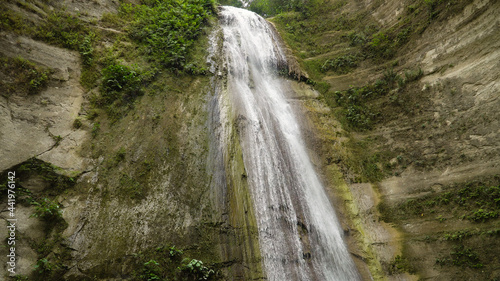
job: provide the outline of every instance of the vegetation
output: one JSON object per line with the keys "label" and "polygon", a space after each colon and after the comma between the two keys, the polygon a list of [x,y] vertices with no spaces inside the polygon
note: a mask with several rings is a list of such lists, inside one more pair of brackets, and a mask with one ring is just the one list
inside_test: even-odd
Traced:
{"label": "vegetation", "polygon": [[339,56],[332,59],[327,59],[323,64],[321,67],[321,72],[333,71],[338,74],[344,74],[348,72],[353,68],[357,67],[358,65],[359,60],[360,60],[358,55],[355,55],[349,54],[347,55]]}
{"label": "vegetation", "polygon": [[48,221],[52,221],[61,219],[62,217],[62,213],[59,204],[55,201],[51,200],[47,198],[43,198],[40,202],[34,201],[31,204],[35,206],[35,211],[33,215],[31,216],[43,218]]}
{"label": "vegetation", "polygon": [[462,245],[453,247],[453,251],[451,252],[449,257],[436,258],[436,264],[443,266],[446,265],[452,265],[460,267],[479,268],[483,268],[484,266],[477,252],[470,248],[467,248]]}
{"label": "vegetation", "polygon": [[63,12],[51,12],[48,16],[43,24],[36,27],[34,38],[40,40],[62,47],[78,51],[81,45],[85,43],[86,38],[90,40],[91,29],[88,25],[76,17]]}
{"label": "vegetation", "polygon": [[130,30],[130,36],[144,45],[146,54],[166,68],[183,69],[186,67],[189,50],[192,47],[195,40],[201,33],[202,25],[207,22],[209,16],[215,12],[215,3],[211,0],[176,0],[172,1],[144,1],[148,4],[137,6],[133,9],[134,17],[134,22]]}
{"label": "vegetation", "polygon": [[400,90],[405,87],[408,83],[419,79],[423,74],[420,68],[416,70],[405,70],[405,79],[394,72],[393,69],[387,69],[384,74],[382,79],[378,79],[375,83],[360,87],[352,87],[344,91],[338,91],[332,92],[327,90],[323,91],[325,101],[330,107],[338,112],[345,128],[355,130],[366,130],[371,129],[379,116],[378,112],[370,107],[370,102],[387,95],[391,90],[396,89]]}
{"label": "vegetation", "polygon": [[407,272],[411,274],[415,274],[415,270],[411,264],[406,257],[398,255],[390,262],[388,271],[391,275],[400,273]]}
{"label": "vegetation", "polygon": [[30,61],[20,57],[12,58],[4,56],[0,54],[0,70],[9,77],[15,78],[12,82],[0,81],[0,92],[4,95],[9,96],[15,93],[26,94],[37,94],[46,87],[49,80],[50,70],[41,67]]}
{"label": "vegetation", "polygon": [[186,257],[183,250],[178,249],[174,246],[161,246],[152,251],[151,250],[141,253],[137,256],[137,262],[141,264],[141,265],[134,273],[136,280],[164,280],[183,281],[220,280],[220,277],[213,266],[207,266],[203,261]]}
{"label": "vegetation", "polygon": [[118,64],[111,64],[102,70],[103,77],[102,78],[102,83],[100,89],[101,95],[96,102],[99,105],[109,105],[115,102],[120,103],[126,103],[134,100],[138,96],[142,95],[143,91],[142,87],[144,80],[143,75],[140,74],[139,70],[130,68],[124,65]]}
{"label": "vegetation", "polygon": [[444,192],[414,199],[408,200],[392,208],[388,208],[387,206],[381,205],[381,212],[386,221],[393,221],[397,219],[406,219],[417,216],[421,217],[428,214],[437,213],[455,214],[456,218],[465,219],[478,223],[483,223],[499,217],[500,207],[500,185],[485,185],[481,183],[469,183],[462,187],[457,187],[451,188]]}
{"label": "vegetation", "polygon": [[321,4],[321,0],[293,0],[289,1],[285,0],[255,0],[250,3],[249,9],[261,15],[266,17],[270,16],[274,16],[286,12],[298,12],[306,16],[310,16],[313,11]]}
{"label": "vegetation", "polygon": [[0,31],[9,31],[16,32],[22,34],[28,33],[30,30],[30,25],[26,23],[26,21],[21,13],[16,11],[13,11],[7,7],[7,2],[2,1],[0,4]]}
{"label": "vegetation", "polygon": [[[64,264],[71,259],[70,254],[70,250],[62,244],[63,240],[62,233],[67,226],[62,216],[61,206],[58,201],[57,197],[63,193],[71,189],[76,183],[76,176],[69,176],[61,169],[55,166],[34,158],[32,158],[10,169],[16,172],[16,196],[17,204],[21,204],[26,207],[33,206],[33,212],[32,216],[40,219],[43,225],[44,236],[36,240],[25,240],[36,253],[38,260],[34,267],[33,274],[29,275],[29,280],[59,280],[66,271]],[[44,188],[34,193],[30,192],[24,185],[34,179]],[[19,280],[26,280],[26,278],[21,276]],[[4,189],[3,185],[0,189]]]}

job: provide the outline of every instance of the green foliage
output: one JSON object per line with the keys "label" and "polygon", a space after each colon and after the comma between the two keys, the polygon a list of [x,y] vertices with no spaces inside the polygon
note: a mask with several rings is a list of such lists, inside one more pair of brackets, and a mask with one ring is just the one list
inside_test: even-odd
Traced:
{"label": "green foliage", "polygon": [[326,72],[331,70],[338,74],[344,74],[348,72],[353,68],[357,67],[358,66],[359,58],[357,55],[347,54],[348,55],[339,56],[332,59],[328,59],[325,61],[321,67],[321,71]]}
{"label": "green foliage", "polygon": [[19,177],[22,178],[28,177],[32,175],[37,175],[49,185],[49,188],[45,189],[42,195],[47,197],[51,197],[55,196],[68,189],[75,185],[75,178],[60,174],[58,172],[60,168],[42,161],[35,158],[31,158],[15,168],[19,173]]}
{"label": "green foliage", "polygon": [[14,276],[13,279],[15,281],[29,281],[29,278],[28,277],[23,275],[18,274]]}
{"label": "green foliage", "polygon": [[72,125],[73,127],[73,128],[77,129],[81,128],[83,124],[80,118],[77,117],[74,121]]}
{"label": "green foliage", "polygon": [[398,88],[404,88],[407,84],[420,78],[423,74],[421,69],[405,71],[405,80],[390,67],[383,74],[382,79],[377,80],[373,83],[362,87],[352,87],[347,90],[323,93],[326,103],[333,108],[340,106],[341,120],[346,128],[357,130],[368,130],[372,128],[378,117],[379,113],[375,111],[369,106],[370,102],[388,94],[393,89]]}
{"label": "green foliage", "polygon": [[94,50],[92,45],[94,40],[96,36],[95,33],[91,32],[89,34],[85,36],[79,46],[79,51],[82,58],[82,61],[85,66],[88,66],[92,64],[93,60],[93,56]]}
{"label": "green foliage", "polygon": [[390,275],[406,272],[413,274],[415,273],[415,270],[407,258],[399,255],[397,255],[389,264],[389,268],[388,270]]}
{"label": "green foliage", "polygon": [[62,218],[62,212],[61,212],[59,204],[55,201],[51,200],[47,198],[42,198],[41,202],[33,201],[31,204],[36,207],[35,208],[35,212],[31,215],[34,217],[39,217],[44,219],[48,221],[54,220],[58,220]]}
{"label": "green foliage", "polygon": [[[452,213],[458,214],[460,218],[469,220],[473,222],[482,223],[499,218],[500,208],[500,186],[496,185],[489,186],[478,183],[468,183],[464,187],[451,189],[442,193],[414,199],[410,199],[396,206],[393,210],[385,209],[384,213],[391,219],[398,218],[405,219],[411,216],[421,216],[437,210],[456,210]],[[450,236],[446,239],[453,240],[461,239],[466,237],[466,233],[456,233],[456,237]]]}
{"label": "green foliage", "polygon": [[[214,270],[208,268],[208,267],[204,266],[202,261],[194,259],[191,259],[192,260],[188,263],[183,265],[180,268],[181,271],[185,272],[195,280],[208,280],[215,274]],[[187,258],[183,260],[183,264],[184,263],[189,260],[188,258]]]}
{"label": "green foliage", "polygon": [[42,40],[59,46],[78,51],[83,43],[84,44],[85,39],[90,33],[90,29],[87,24],[83,22],[79,19],[69,14],[66,14],[62,12],[52,12],[47,18],[44,24],[37,26],[34,36],[37,39]]}
{"label": "green foliage", "polygon": [[10,95],[16,93],[20,93],[37,94],[47,86],[49,79],[50,71],[36,65],[32,62],[21,57],[11,58],[0,55],[0,70],[5,74],[15,79],[12,83],[5,81],[0,81],[0,89],[3,94]]}
{"label": "green foliage", "polygon": [[95,138],[100,130],[100,124],[99,122],[95,122],[92,127],[91,134],[93,138]]}
{"label": "green foliage", "polygon": [[111,121],[114,122],[126,114],[128,109],[132,107],[136,98],[143,95],[145,86],[152,80],[157,70],[149,71],[141,71],[136,67],[132,68],[119,63],[113,62],[102,70],[102,82],[100,86],[100,95],[96,96],[92,99],[92,105],[97,106],[104,107]]}
{"label": "green foliage", "polygon": [[390,88],[389,84],[385,80],[381,80],[375,83],[358,88],[351,88],[345,91],[337,91],[333,93],[333,95],[328,94],[325,98],[329,99],[333,98],[336,104],[345,108],[343,114],[347,122],[346,126],[352,129],[363,130],[371,129],[378,113],[372,111],[367,105],[367,101],[386,94]]}
{"label": "green foliage", "polygon": [[183,255],[183,251],[181,249],[177,249],[174,244],[174,246],[169,247],[169,254],[170,258],[174,258],[173,259],[181,257]]}
{"label": "green foliage", "polygon": [[239,8],[243,7],[243,3],[241,1],[237,0],[219,0],[218,3],[219,5],[224,6],[228,6],[241,7]]}
{"label": "green foliage", "polygon": [[55,269],[55,265],[53,265],[49,260],[48,262],[47,258],[41,258],[43,259],[39,259],[35,265],[34,268],[36,270],[40,273],[49,273]]}
{"label": "green foliage", "polygon": [[118,162],[120,162],[124,160],[125,158],[126,153],[126,149],[123,147],[121,147],[118,151],[115,156],[115,160]]}
{"label": "green foliage", "polygon": [[184,256],[184,251],[173,246],[162,246],[152,250],[148,250],[137,255],[137,264],[138,268],[133,273],[135,280],[160,280],[183,281],[220,280],[220,279],[215,270],[210,266],[206,266],[201,260],[189,258]]}
{"label": "green foliage", "polygon": [[17,11],[11,10],[7,7],[6,2],[2,1],[0,4],[0,31],[8,31],[17,33],[22,34],[29,33],[31,29],[31,26],[27,24],[27,20],[24,17],[22,13]]}
{"label": "green foliage", "polygon": [[460,230],[452,232],[445,233],[443,236],[443,240],[448,241],[460,241],[465,240],[471,237],[480,235],[491,236],[499,236],[500,234],[500,229],[482,230],[477,229],[471,230],[466,230],[468,229],[464,230]]}
{"label": "green foliage", "polygon": [[249,4],[249,9],[254,12],[259,14],[264,17],[273,16],[281,13],[294,11],[298,12],[307,17],[311,16],[311,14],[321,1],[315,0],[254,0]]}
{"label": "green foliage", "polygon": [[449,257],[440,258],[436,259],[436,263],[442,266],[447,265],[452,265],[462,267],[474,268],[476,269],[484,267],[484,265],[478,255],[473,249],[464,247],[463,245],[453,247],[453,252],[451,252]]}
{"label": "green foliage", "polygon": [[472,212],[472,213],[466,216],[467,219],[476,222],[484,222],[488,220],[493,218],[497,218],[499,216],[499,212],[497,211],[490,211],[482,209],[479,209]]}
{"label": "green foliage", "polygon": [[134,12],[135,19],[130,30],[130,36],[136,40],[144,44],[147,53],[165,67],[170,68],[183,69],[187,61],[189,50],[193,45],[194,41],[201,33],[201,27],[207,20],[210,14],[215,13],[215,6],[213,0],[174,0],[170,1],[153,1],[148,5],[143,5],[137,6]]}
{"label": "green foliage", "polygon": [[153,280],[160,280],[162,279],[158,276],[161,274],[160,271],[160,264],[154,260],[149,260],[148,262],[144,263],[144,266],[141,273],[140,278],[142,280],[148,281]]}
{"label": "green foliage", "polygon": [[101,105],[109,105],[116,101],[126,102],[130,101],[143,94],[142,87],[143,78],[137,69],[133,69],[120,64],[112,64],[102,70],[102,83],[100,88],[101,96],[98,102]]}
{"label": "green foliage", "polygon": [[363,33],[365,32],[359,32],[351,31],[347,36],[347,37],[350,42],[350,46],[361,46],[367,43],[367,36]]}

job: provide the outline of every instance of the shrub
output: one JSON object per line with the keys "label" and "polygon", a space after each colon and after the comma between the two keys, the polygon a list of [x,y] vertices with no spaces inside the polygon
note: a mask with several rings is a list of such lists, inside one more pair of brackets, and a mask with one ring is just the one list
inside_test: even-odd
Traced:
{"label": "shrub", "polygon": [[84,37],[82,42],[80,43],[79,48],[80,56],[81,54],[83,64],[87,66],[92,64],[93,58],[93,54],[94,50],[92,44],[96,36],[95,33],[91,32],[86,36]]}
{"label": "shrub", "polygon": [[129,101],[142,94],[141,87],[142,78],[138,70],[129,68],[129,67],[119,64],[112,64],[102,70],[103,79],[100,90],[101,90],[101,96],[98,102],[102,105],[108,105],[112,103],[116,100],[127,100]]}
{"label": "shrub", "polygon": [[358,65],[359,58],[355,55],[348,54],[346,55],[340,56],[335,58],[326,60],[321,67],[321,71],[325,72],[331,70],[332,70],[337,73],[342,74],[349,72],[352,68],[357,67]]}
{"label": "shrub", "polygon": [[188,51],[192,46],[196,38],[200,35],[202,25],[207,19],[210,14],[215,11],[215,6],[213,0],[173,0],[171,1],[148,1],[151,5],[140,5],[134,11],[135,15],[135,19],[130,32],[131,37],[143,43],[146,48],[146,52],[156,59],[163,67],[172,68],[183,69],[186,63]]}
{"label": "shrub", "polygon": [[80,118],[76,118],[73,123],[73,127],[74,129],[78,129],[82,127],[83,124]]}
{"label": "shrub", "polygon": [[39,273],[48,273],[55,269],[56,266],[47,260],[47,258],[41,258],[43,259],[39,259],[34,267]]}
{"label": "shrub", "polygon": [[140,279],[149,281],[152,280],[160,280],[162,279],[158,276],[161,275],[160,270],[160,265],[157,261],[153,260],[149,260],[148,262],[144,263],[144,267],[140,276]]}
{"label": "shrub", "polygon": [[31,215],[34,217],[39,217],[48,220],[58,219],[62,218],[62,213],[60,209],[60,207],[58,203],[47,198],[43,198],[40,202],[33,201],[31,204],[35,206],[35,210],[34,214]]}
{"label": "shrub", "polygon": [[467,216],[467,220],[468,219],[475,222],[484,222],[492,218],[497,218],[499,215],[498,211],[490,211],[482,209],[478,209],[471,214]]}
{"label": "shrub", "polygon": [[50,71],[40,67],[30,61],[20,57],[14,58],[4,57],[0,56],[0,62],[2,70],[4,73],[11,77],[15,77],[14,83],[5,83],[0,81],[0,91],[9,95],[18,92],[22,92],[30,94],[37,94],[48,85]]}
{"label": "shrub", "polygon": [[[182,271],[187,273],[193,277],[197,280],[209,280],[209,278],[215,274],[214,270],[208,268],[208,267],[204,266],[202,261],[194,259],[193,258],[190,262],[184,265],[180,268],[181,270]],[[182,262],[185,262],[190,259],[186,259]]]}
{"label": "shrub", "polygon": [[35,39],[39,39],[59,46],[74,50],[79,50],[80,45],[84,40],[84,39],[90,32],[89,27],[83,22],[74,16],[60,12],[54,13],[53,12],[48,16],[46,22],[37,28],[34,35]]}

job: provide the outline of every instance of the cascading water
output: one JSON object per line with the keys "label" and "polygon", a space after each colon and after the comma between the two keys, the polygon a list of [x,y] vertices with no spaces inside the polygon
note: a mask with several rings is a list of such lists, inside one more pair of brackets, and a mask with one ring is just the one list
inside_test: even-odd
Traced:
{"label": "cascading water", "polygon": [[[232,7],[221,7],[220,20],[223,40],[216,40],[214,35],[210,58],[213,65],[212,71],[226,77],[227,83],[218,86],[218,110],[221,120],[233,116],[237,126],[248,181],[254,205],[259,234],[259,244],[265,270],[268,280],[282,281],[295,280],[360,280],[359,276],[342,238],[341,228],[329,200],[308,156],[297,119],[285,95],[284,87],[288,81],[277,76],[277,70],[286,60],[273,30],[263,18],[249,11]],[[215,61],[217,49],[221,52],[219,62]]]}

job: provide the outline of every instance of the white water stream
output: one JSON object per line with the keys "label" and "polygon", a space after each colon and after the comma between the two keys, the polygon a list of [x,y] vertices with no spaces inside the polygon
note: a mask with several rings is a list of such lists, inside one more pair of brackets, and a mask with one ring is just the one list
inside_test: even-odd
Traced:
{"label": "white water stream", "polygon": [[[220,92],[224,92],[220,106],[227,108],[220,110],[220,119],[234,116],[242,149],[245,168],[254,206],[259,233],[259,243],[264,267],[268,280],[275,281],[302,280],[360,280],[359,276],[342,237],[342,231],[330,202],[308,156],[297,118],[285,94],[284,85],[289,82],[277,75],[278,66],[286,61],[275,34],[267,22],[263,18],[252,12],[232,7],[222,7],[220,12],[223,40],[216,40],[214,34],[211,59],[217,50],[221,51],[222,61],[211,70],[223,76],[227,74],[227,83]],[[230,113],[225,112],[230,108]]]}

